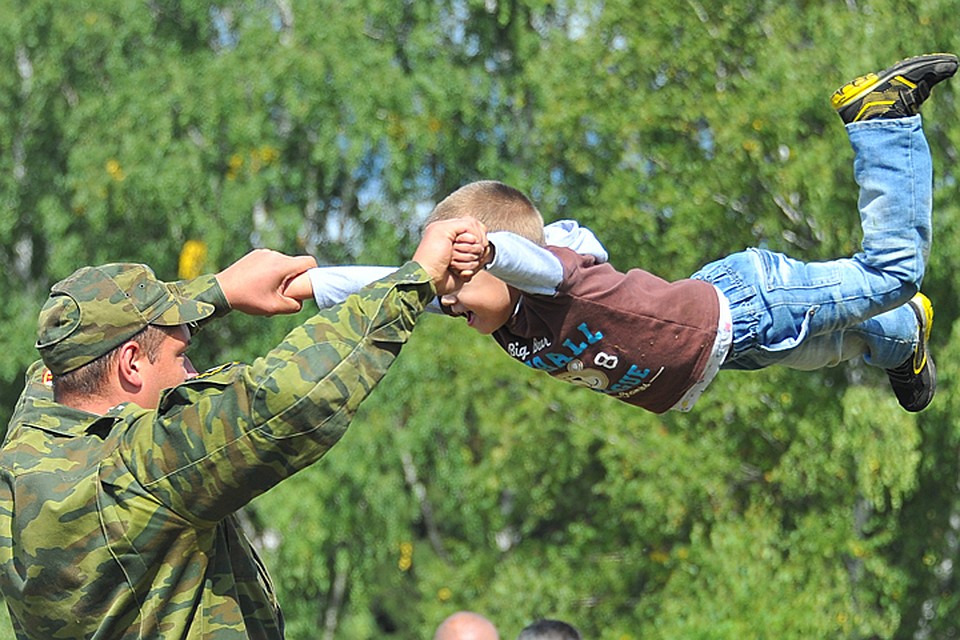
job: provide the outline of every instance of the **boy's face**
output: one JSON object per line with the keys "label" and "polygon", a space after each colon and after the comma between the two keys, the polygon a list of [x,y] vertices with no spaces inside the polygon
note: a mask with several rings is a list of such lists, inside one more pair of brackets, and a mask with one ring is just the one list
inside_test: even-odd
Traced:
{"label": "boy's face", "polygon": [[468,325],[482,334],[490,334],[506,324],[512,315],[520,293],[509,287],[501,280],[485,271],[481,271],[458,290],[444,295],[440,298],[440,302],[452,315],[465,317]]}

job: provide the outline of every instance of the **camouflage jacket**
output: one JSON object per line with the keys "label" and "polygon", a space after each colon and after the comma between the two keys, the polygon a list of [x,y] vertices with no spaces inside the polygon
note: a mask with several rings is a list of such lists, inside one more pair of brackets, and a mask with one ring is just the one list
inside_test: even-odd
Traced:
{"label": "camouflage jacket", "polygon": [[[165,392],[158,410],[147,410],[126,402],[99,416],[58,404],[42,380],[43,366],[32,367],[0,453],[0,586],[19,639],[90,638],[202,638],[206,640],[283,637],[283,623],[268,574],[238,525],[234,512],[287,477],[321,458],[343,435],[357,409],[394,360],[434,290],[426,273],[413,262],[370,286],[338,306],[322,311],[288,334],[280,345],[250,365],[234,364],[212,370]],[[205,299],[224,311],[226,302],[214,280],[207,278]]]}

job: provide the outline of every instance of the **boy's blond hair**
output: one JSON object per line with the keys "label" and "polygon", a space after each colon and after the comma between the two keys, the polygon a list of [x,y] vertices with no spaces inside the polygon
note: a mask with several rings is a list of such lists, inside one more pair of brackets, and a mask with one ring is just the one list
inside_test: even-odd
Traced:
{"label": "boy's blond hair", "polygon": [[521,191],[500,182],[488,180],[470,183],[456,190],[436,205],[427,220],[427,224],[436,221],[471,216],[483,223],[489,232],[498,231],[509,231],[525,238],[541,246],[545,244],[542,215]]}

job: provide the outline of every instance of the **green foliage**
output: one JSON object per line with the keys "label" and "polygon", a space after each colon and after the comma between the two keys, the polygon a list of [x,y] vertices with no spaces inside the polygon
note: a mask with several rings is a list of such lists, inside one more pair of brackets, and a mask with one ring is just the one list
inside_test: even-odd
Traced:
{"label": "green foliage", "polygon": [[[654,2],[496,2],[476,0],[310,2],[31,0],[0,3],[0,284],[1,297],[0,420],[8,418],[31,360],[36,313],[49,285],[84,264],[122,260],[146,261],[164,278],[175,279],[188,241],[205,247],[192,266],[214,272],[256,246],[314,254],[322,262],[400,263],[412,253],[425,211],[452,189],[475,178],[498,178],[531,193],[547,220],[572,216],[598,233],[618,268],[644,267],[670,278],[683,278],[705,262],[747,246],[762,245],[812,261],[856,252],[860,237],[849,145],[827,99],[839,83],[909,54],[959,49],[954,3],[941,0]],[[275,579],[291,638],[429,638],[438,621],[458,608],[483,611],[508,639],[538,615],[568,619],[591,638],[950,638],[960,633],[957,579],[960,466],[956,361],[960,363],[959,188],[954,163],[960,152],[956,82],[937,88],[923,115],[935,162],[935,241],[924,286],[938,310],[932,345],[941,376],[937,401],[918,417],[900,411],[882,373],[858,363],[819,372],[722,373],[690,414],[650,415],[527,370],[455,320],[426,317],[395,366],[329,457],[256,501],[244,514]],[[199,366],[256,357],[303,316],[267,320],[235,316],[203,332],[193,357]]]}

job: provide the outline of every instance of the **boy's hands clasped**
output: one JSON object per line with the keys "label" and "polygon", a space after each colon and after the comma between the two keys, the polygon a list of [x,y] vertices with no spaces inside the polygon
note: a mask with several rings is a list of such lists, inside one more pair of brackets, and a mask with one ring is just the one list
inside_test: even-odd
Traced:
{"label": "boy's hands clasped", "polygon": [[483,267],[489,250],[485,226],[474,218],[465,217],[434,222],[426,227],[420,243],[412,259],[419,264],[432,277],[438,296],[457,290]]}

